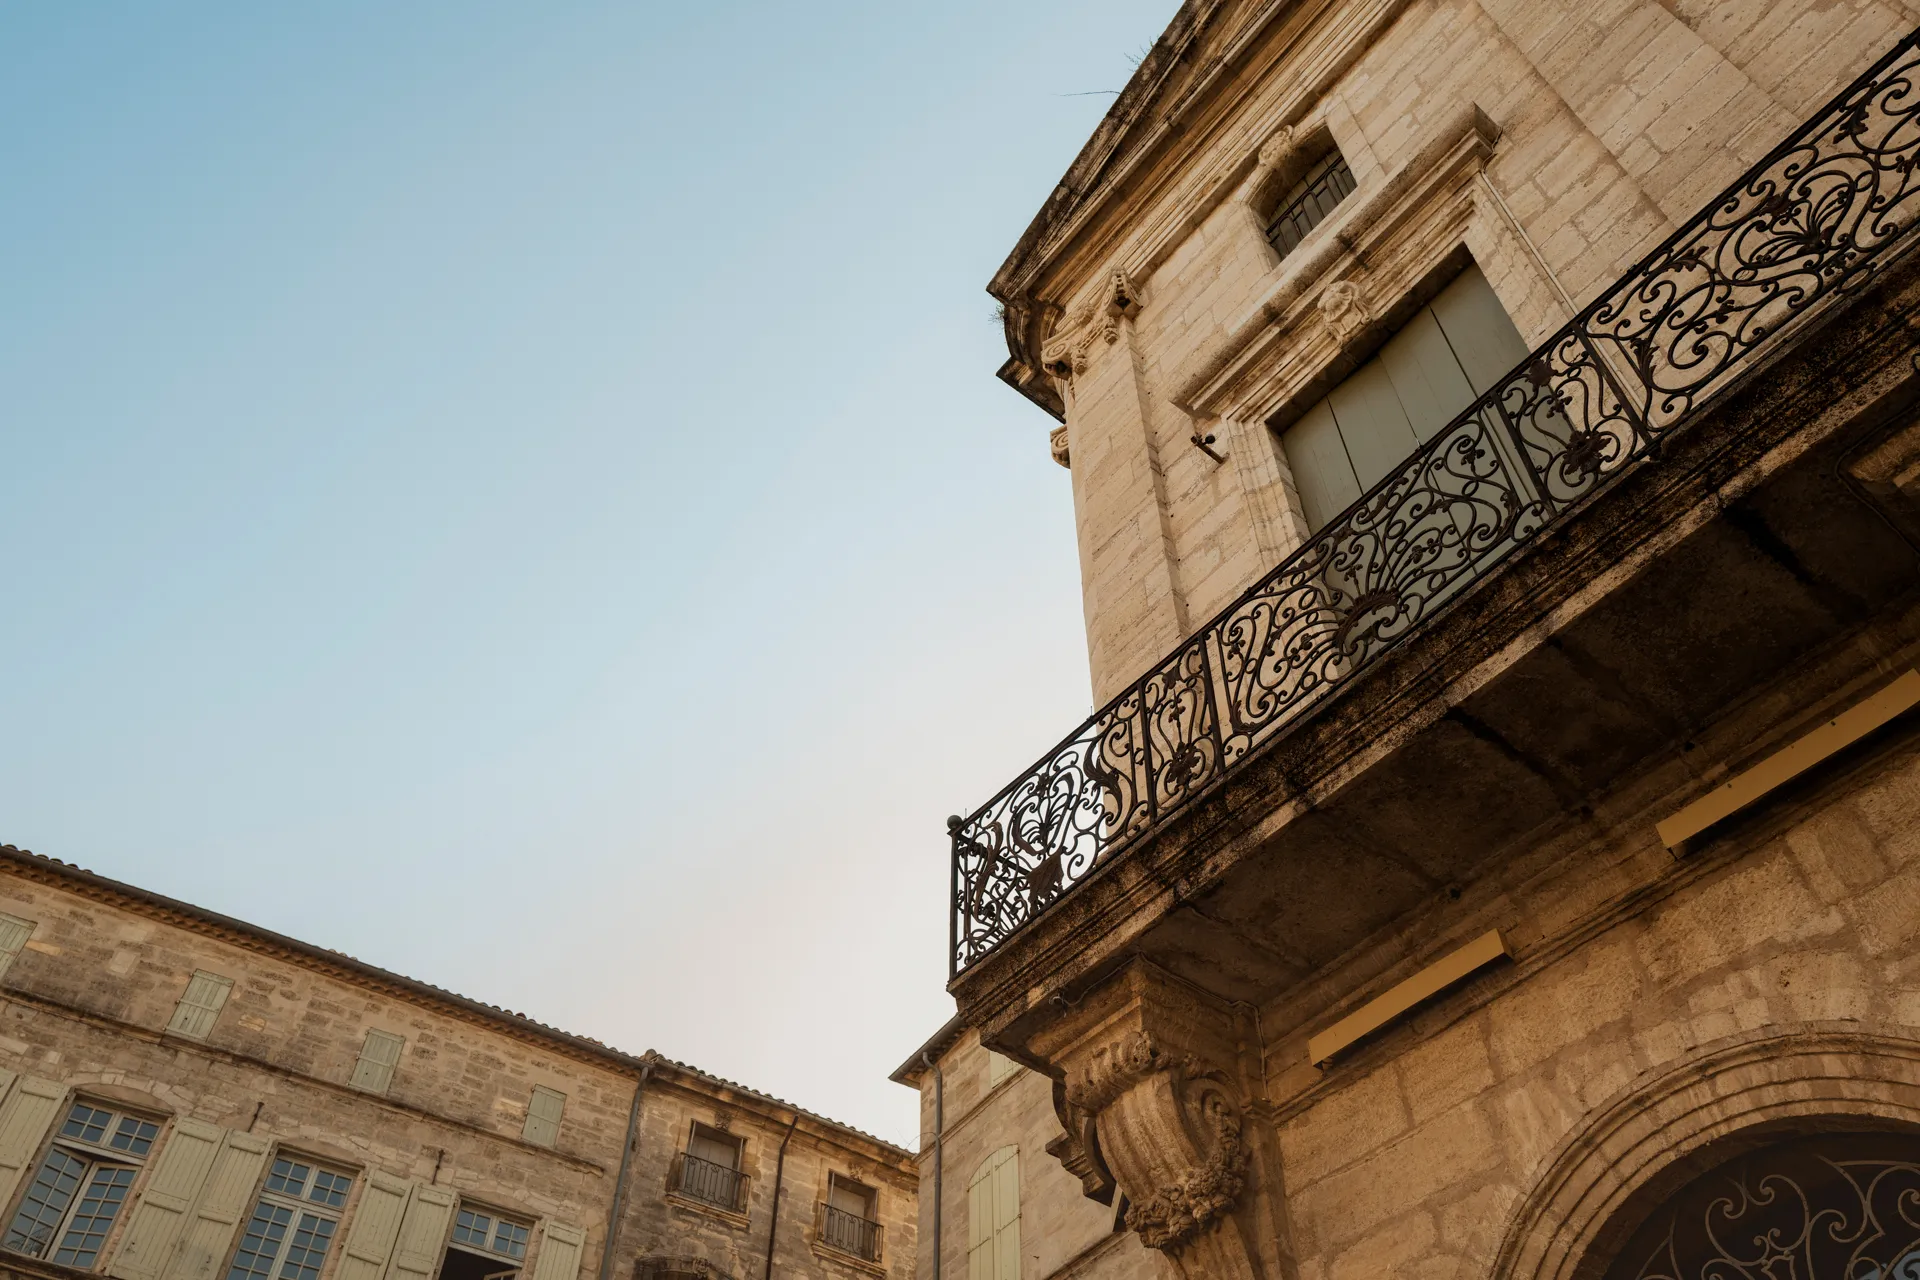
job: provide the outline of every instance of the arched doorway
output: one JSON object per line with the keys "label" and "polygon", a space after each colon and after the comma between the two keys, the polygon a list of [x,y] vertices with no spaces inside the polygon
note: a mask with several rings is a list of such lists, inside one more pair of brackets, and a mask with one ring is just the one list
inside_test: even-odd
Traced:
{"label": "arched doorway", "polygon": [[1603,1280],[1920,1280],[1920,1136],[1883,1131],[1804,1134],[1752,1147],[1712,1164],[1656,1203],[1609,1263]]}

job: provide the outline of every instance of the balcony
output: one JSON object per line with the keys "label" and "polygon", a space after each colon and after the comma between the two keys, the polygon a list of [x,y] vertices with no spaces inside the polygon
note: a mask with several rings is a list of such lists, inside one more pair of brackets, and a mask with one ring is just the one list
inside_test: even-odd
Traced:
{"label": "balcony", "polygon": [[[1491,850],[1570,812],[1693,734],[1751,688],[1843,640],[1911,587],[1912,545],[1857,499],[1842,469],[1859,434],[1909,409],[1915,291],[1906,254],[1920,209],[1919,33],[1910,36],[1550,338],[1420,450],[969,817],[949,820],[953,861],[950,969],[963,1007],[1013,1008],[1122,947],[1152,947],[1167,966],[1244,999],[1272,990],[1467,871]],[[1018,936],[1025,956],[975,972]],[[1309,885],[1313,866],[1340,872]]]}
{"label": "balcony", "polygon": [[867,1262],[878,1262],[881,1255],[882,1226],[860,1215],[823,1202],[819,1205],[818,1238],[825,1246]]}
{"label": "balcony", "polygon": [[747,1176],[733,1168],[683,1152],[676,1155],[669,1182],[672,1191],[684,1198],[731,1213],[744,1213],[748,1180]]}

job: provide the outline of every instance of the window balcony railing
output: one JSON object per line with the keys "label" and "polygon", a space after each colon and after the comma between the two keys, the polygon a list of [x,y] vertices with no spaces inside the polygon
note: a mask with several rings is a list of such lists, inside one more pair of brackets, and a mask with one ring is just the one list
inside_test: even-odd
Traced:
{"label": "window balcony railing", "polygon": [[867,1261],[878,1261],[883,1229],[880,1224],[859,1215],[822,1202],[820,1208],[819,1236],[822,1243],[839,1251]]}
{"label": "window balcony railing", "polygon": [[682,1152],[678,1154],[670,1179],[670,1188],[684,1197],[736,1213],[744,1211],[747,1176],[733,1168]]}
{"label": "window balcony railing", "polygon": [[949,820],[953,852],[951,973],[973,966],[1115,855],[1174,816],[1528,542],[1575,511],[1635,464],[1655,459],[1661,444],[1835,297],[1858,289],[1909,246],[1920,202],[1920,31],[1906,38],[1403,463],[970,817]]}

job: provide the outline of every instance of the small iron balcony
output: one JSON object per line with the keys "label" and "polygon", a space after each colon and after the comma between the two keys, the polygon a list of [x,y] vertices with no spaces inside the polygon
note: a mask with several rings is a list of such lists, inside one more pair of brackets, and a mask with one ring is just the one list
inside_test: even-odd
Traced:
{"label": "small iron balcony", "polygon": [[735,1169],[682,1152],[678,1154],[670,1181],[672,1189],[684,1197],[736,1213],[744,1211],[747,1177]]}
{"label": "small iron balcony", "polygon": [[1122,851],[1168,823],[1514,555],[1633,469],[1658,462],[1663,442],[1779,351],[1836,297],[1860,290],[1912,245],[1920,201],[1920,32],[1906,38],[1403,463],[972,815],[952,820],[951,974],[979,962]]}
{"label": "small iron balcony", "polygon": [[883,1229],[879,1223],[822,1202],[819,1207],[821,1213],[819,1233],[822,1243],[839,1251],[867,1261],[878,1261]]}

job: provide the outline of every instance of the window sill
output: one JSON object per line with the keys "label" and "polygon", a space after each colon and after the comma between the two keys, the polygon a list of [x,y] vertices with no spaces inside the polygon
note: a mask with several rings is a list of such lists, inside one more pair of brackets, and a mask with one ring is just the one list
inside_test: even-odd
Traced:
{"label": "window sill", "polygon": [[877,1276],[888,1275],[884,1260],[874,1261],[834,1247],[810,1232],[809,1242],[814,1253],[824,1260],[841,1264]]}
{"label": "window sill", "polygon": [[664,1198],[670,1206],[706,1216],[743,1230],[749,1228],[750,1220],[747,1213],[727,1209],[721,1206],[689,1197],[674,1191],[667,1191]]}

